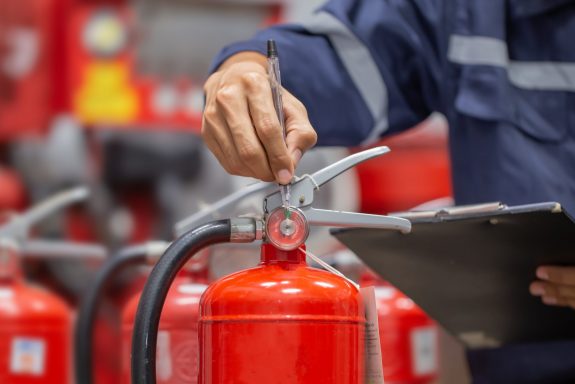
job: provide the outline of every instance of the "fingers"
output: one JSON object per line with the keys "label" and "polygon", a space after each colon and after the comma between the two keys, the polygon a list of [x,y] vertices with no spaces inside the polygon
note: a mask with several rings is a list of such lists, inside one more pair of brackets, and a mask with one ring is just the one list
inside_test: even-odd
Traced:
{"label": "fingers", "polygon": [[260,74],[249,74],[244,77],[245,84],[248,99],[250,115],[258,137],[264,147],[270,167],[277,181],[281,184],[286,184],[290,182],[293,176],[294,170],[293,162],[288,152],[283,135],[283,130],[278,119],[273,102],[271,88],[267,77]]}
{"label": "fingers", "polygon": [[295,97],[286,91],[284,95],[286,102],[284,106],[284,110],[286,119],[286,144],[294,166],[297,167],[298,163],[305,152],[316,144],[317,140],[317,135],[309,120],[305,106]]}
{"label": "fingers", "polygon": [[242,62],[233,64],[210,76],[204,87],[206,94],[206,105],[203,118],[202,135],[207,145],[227,171],[233,174],[253,177],[268,181],[275,180],[282,184],[289,183],[294,175],[294,169],[305,151],[315,144],[317,136],[309,121],[305,107],[295,97],[284,90],[283,99],[286,128],[286,140],[275,110],[271,90],[265,68],[258,64]]}
{"label": "fingers", "polygon": [[[229,174],[252,177],[267,181],[273,181],[275,176],[271,172],[264,148],[256,134],[251,121],[244,88],[239,76],[228,73],[215,73],[205,82],[206,102],[202,124],[202,136],[207,146],[214,154],[220,163]],[[242,68],[241,74],[256,70],[260,66],[248,68]]]}
{"label": "fingers", "polygon": [[216,96],[218,109],[224,120],[228,128],[229,140],[233,141],[233,146],[237,153],[241,164],[251,172],[248,173],[266,181],[273,181],[275,178],[270,168],[265,151],[258,137],[254,131],[250,117],[246,98],[236,97],[239,91],[232,88],[223,88],[218,91]]}
{"label": "fingers", "polygon": [[575,309],[575,299],[570,299],[559,297],[548,296],[544,296],[542,299],[543,303],[553,306],[569,307],[573,309]]}
{"label": "fingers", "polygon": [[562,297],[575,300],[575,286],[561,285],[551,283],[539,282],[533,282],[530,287],[530,292],[535,296],[539,296],[543,297],[547,296],[556,297]]}
{"label": "fingers", "polygon": [[242,176],[246,175],[245,169],[241,166],[239,155],[232,144],[232,140],[230,139],[226,123],[222,119],[217,112],[206,109],[203,116],[202,135],[204,141],[208,148],[216,157],[222,166],[228,173]]}
{"label": "fingers", "polygon": [[529,288],[532,295],[541,297],[542,302],[548,305],[570,307],[575,309],[575,268],[571,267],[546,267],[537,268],[536,275],[543,281],[537,281],[531,284]]}
{"label": "fingers", "polygon": [[546,266],[542,266],[537,269],[536,274],[539,279],[550,282],[560,284],[571,285],[575,286],[575,267],[562,267]]}

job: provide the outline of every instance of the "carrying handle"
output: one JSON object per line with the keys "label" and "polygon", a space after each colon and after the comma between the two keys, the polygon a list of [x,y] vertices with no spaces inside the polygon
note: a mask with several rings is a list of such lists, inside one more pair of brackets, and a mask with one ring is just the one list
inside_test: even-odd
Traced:
{"label": "carrying handle", "polygon": [[107,256],[107,251],[105,247],[97,244],[80,243],[52,240],[26,240],[20,244],[21,257],[35,259],[68,259],[73,260],[77,259],[82,260],[104,260]]}
{"label": "carrying handle", "polygon": [[237,191],[210,205],[206,208],[176,223],[174,227],[176,237],[179,237],[190,230],[208,222],[214,220],[222,219],[221,214],[233,207],[242,201],[256,195],[261,192],[269,192],[273,189],[277,189],[277,184],[266,182],[259,182],[245,187]]}

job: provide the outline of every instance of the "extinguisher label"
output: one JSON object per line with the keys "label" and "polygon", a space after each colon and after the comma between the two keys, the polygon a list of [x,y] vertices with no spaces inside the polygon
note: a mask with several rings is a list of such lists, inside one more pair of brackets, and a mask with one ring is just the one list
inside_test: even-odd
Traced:
{"label": "extinguisher label", "polygon": [[45,370],[45,364],[46,344],[42,339],[22,338],[18,337],[12,340],[11,350],[10,369],[11,373],[23,375],[42,376]]}
{"label": "extinguisher label", "polygon": [[0,299],[10,299],[14,296],[14,292],[12,289],[8,288],[0,288]]}
{"label": "extinguisher label", "polygon": [[365,384],[384,384],[384,379],[382,361],[381,347],[379,333],[378,313],[377,312],[375,290],[373,286],[369,286],[360,289],[364,305],[366,318],[365,349]]}
{"label": "extinguisher label", "polygon": [[438,368],[438,358],[437,331],[435,327],[419,327],[421,328],[416,328],[411,332],[412,362],[414,375],[419,376],[434,374]]}
{"label": "extinguisher label", "polygon": [[167,330],[158,332],[156,353],[157,359],[157,375],[159,380],[165,381],[170,379],[173,371],[172,366],[170,334]]}

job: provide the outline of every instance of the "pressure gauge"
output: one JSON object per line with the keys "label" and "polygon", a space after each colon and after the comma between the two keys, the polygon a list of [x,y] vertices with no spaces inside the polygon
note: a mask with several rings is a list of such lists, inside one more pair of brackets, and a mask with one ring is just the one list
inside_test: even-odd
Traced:
{"label": "pressure gauge", "polygon": [[309,226],[305,217],[302,211],[293,207],[288,208],[280,207],[271,212],[268,216],[266,224],[266,237],[269,242],[277,248],[285,251],[297,249],[305,242],[309,234]]}
{"label": "pressure gauge", "polygon": [[83,32],[83,43],[88,52],[96,56],[110,57],[119,54],[126,46],[128,42],[128,29],[126,24],[117,12],[109,9],[105,9],[97,12],[91,17],[87,23]]}

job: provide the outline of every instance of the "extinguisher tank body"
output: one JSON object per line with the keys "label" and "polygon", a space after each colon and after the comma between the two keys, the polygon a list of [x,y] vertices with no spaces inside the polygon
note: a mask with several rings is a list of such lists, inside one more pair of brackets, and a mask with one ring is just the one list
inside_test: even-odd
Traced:
{"label": "extinguisher tank body", "polygon": [[243,383],[250,384],[316,384],[320,383],[341,384],[363,384],[364,360],[363,354],[365,325],[364,309],[359,291],[354,285],[340,277],[328,272],[308,267],[303,250],[281,251],[265,243],[262,247],[262,262],[258,267],[229,275],[210,285],[202,297],[200,307],[199,339],[200,343],[200,363],[199,384]]}
{"label": "extinguisher tank body", "polygon": [[11,281],[0,282],[0,383],[21,384],[65,384],[70,382],[71,365],[71,312],[65,302],[47,291],[27,285],[19,277]]}
{"label": "extinguisher tank body", "polygon": [[[182,270],[171,287],[165,302],[160,321],[157,348],[157,363],[156,379],[158,384],[196,384],[198,375],[198,325],[200,297],[207,287],[205,284],[196,283]],[[122,384],[131,384],[130,363],[131,342],[137,308],[140,298],[139,292],[127,304],[122,314],[123,352],[123,375]]]}

